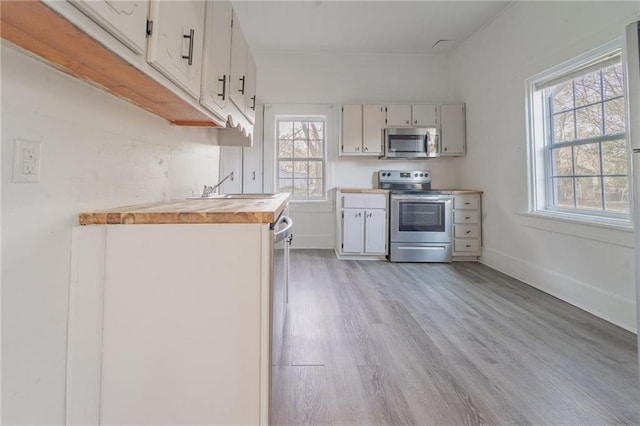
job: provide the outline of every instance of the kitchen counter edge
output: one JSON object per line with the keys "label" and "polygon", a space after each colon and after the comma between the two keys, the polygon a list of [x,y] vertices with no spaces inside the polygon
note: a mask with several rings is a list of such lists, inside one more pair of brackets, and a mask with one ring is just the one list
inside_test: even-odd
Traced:
{"label": "kitchen counter edge", "polygon": [[290,197],[290,193],[283,193],[273,198],[267,199],[199,199],[177,200],[119,207],[91,212],[79,213],[79,225],[115,225],[138,224],[223,224],[227,223],[266,224],[273,223],[286,208]]}

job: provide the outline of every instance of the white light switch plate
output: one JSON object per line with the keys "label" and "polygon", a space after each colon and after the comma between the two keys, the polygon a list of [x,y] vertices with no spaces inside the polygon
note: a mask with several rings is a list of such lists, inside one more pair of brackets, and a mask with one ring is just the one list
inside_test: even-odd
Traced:
{"label": "white light switch plate", "polygon": [[40,176],[41,142],[16,139],[14,143],[13,177],[12,181],[17,183],[28,182],[40,182]]}

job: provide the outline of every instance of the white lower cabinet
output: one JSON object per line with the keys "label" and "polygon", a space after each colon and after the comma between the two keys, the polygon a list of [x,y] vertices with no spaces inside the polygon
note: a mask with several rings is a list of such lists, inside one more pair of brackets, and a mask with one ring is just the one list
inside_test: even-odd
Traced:
{"label": "white lower cabinet", "polygon": [[466,194],[454,195],[453,212],[453,231],[454,235],[453,244],[453,260],[467,260],[471,258],[477,259],[481,254],[481,197],[480,193]]}
{"label": "white lower cabinet", "polygon": [[347,193],[337,190],[338,218],[338,235],[336,249],[338,256],[384,256],[387,252],[387,210],[388,198],[386,194],[352,193]]}
{"label": "white lower cabinet", "polygon": [[268,224],[177,224],[173,225],[113,225],[77,227],[73,229],[68,351],[67,392],[67,424],[132,424],[145,425],[229,424],[264,425],[268,423],[270,368],[270,341],[272,237]]}

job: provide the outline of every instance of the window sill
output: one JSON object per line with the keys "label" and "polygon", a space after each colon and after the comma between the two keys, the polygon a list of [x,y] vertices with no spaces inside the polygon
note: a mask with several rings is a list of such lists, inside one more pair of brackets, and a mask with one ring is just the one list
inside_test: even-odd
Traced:
{"label": "window sill", "polygon": [[522,226],[565,235],[631,248],[635,248],[634,237],[634,230],[631,222],[624,220],[619,220],[607,218],[596,218],[564,213],[544,211],[538,211],[536,212],[527,212],[519,213],[523,220]]}

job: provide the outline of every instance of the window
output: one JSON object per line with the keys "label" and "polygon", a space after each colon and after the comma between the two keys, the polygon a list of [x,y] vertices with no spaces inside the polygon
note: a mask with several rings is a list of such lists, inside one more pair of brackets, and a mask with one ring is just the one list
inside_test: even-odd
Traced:
{"label": "window", "polygon": [[529,82],[530,110],[530,130],[533,210],[585,218],[589,217],[598,221],[629,219],[629,194],[627,144],[625,130],[625,117],[624,80],[619,48],[586,56],[547,72]]}
{"label": "window", "polygon": [[324,117],[278,117],[276,122],[277,140],[277,183],[279,192],[290,192],[292,200],[325,200],[325,125],[326,121]]}

